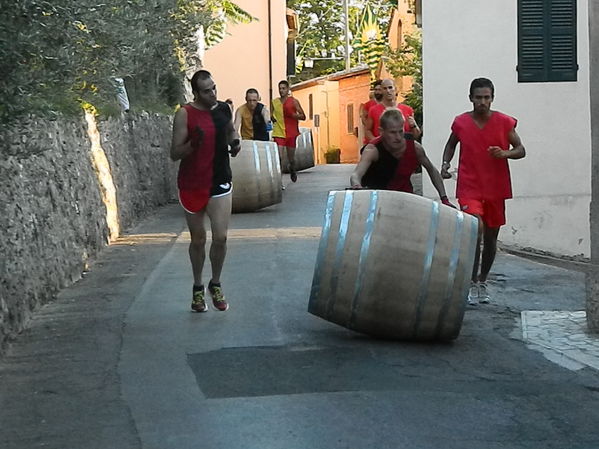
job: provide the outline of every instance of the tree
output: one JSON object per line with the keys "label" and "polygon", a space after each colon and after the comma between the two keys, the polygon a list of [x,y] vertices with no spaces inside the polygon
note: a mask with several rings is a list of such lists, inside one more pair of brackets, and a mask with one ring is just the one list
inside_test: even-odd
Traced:
{"label": "tree", "polygon": [[[344,35],[345,31],[343,12],[343,2],[338,0],[287,0],[287,6],[297,12],[300,20],[300,28],[297,40],[296,60],[297,64],[296,74],[297,80],[304,80],[343,70],[345,56]],[[350,41],[353,41],[359,29],[359,25],[363,8],[368,4],[371,8],[380,25],[381,29],[385,29],[390,17],[390,13],[397,3],[392,0],[350,0],[349,15]],[[358,52],[352,52],[351,57],[352,66],[360,63]],[[308,59],[313,60],[313,67],[309,69],[302,66],[303,62]]]}
{"label": "tree", "polygon": [[124,78],[133,108],[156,110],[171,108],[183,99],[184,70],[197,51],[197,32],[203,28],[212,44],[226,36],[225,23],[251,20],[251,16],[230,0],[105,0],[101,2],[94,0],[9,0],[10,4],[0,8],[0,57],[0,121],[17,119],[24,114],[35,113],[52,114],[79,113],[82,104],[91,104],[101,111],[107,112],[118,110],[113,77]]}

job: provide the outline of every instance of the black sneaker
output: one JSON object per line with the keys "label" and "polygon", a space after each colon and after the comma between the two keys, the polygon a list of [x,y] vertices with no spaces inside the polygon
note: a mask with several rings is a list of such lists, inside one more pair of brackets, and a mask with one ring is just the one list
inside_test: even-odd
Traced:
{"label": "black sneaker", "polygon": [[205,291],[203,287],[202,289],[198,289],[193,291],[192,301],[191,305],[191,309],[196,312],[205,312],[209,309],[205,301]]}
{"label": "black sneaker", "polygon": [[297,172],[295,171],[291,171],[290,174],[291,181],[295,183],[297,180]]}
{"label": "black sneaker", "polygon": [[229,307],[222,290],[221,286],[215,284],[209,283],[208,290],[212,298],[213,305],[217,310],[222,311],[226,311]]}

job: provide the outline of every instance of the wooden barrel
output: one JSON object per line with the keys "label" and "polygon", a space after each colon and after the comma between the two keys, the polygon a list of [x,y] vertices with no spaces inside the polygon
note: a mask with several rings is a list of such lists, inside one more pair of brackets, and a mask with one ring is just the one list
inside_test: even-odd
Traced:
{"label": "wooden barrel", "polygon": [[327,320],[356,331],[380,337],[405,340],[452,340],[458,336],[463,318],[474,258],[478,226],[476,218],[429,199],[401,192],[373,190],[351,191],[329,192],[314,275],[308,311]]}
{"label": "wooden barrel", "polygon": [[[314,167],[315,163],[314,158],[314,149],[311,128],[299,128],[300,134],[296,139],[296,144],[295,159],[296,171],[299,171]],[[283,154],[281,159],[282,163],[283,173],[289,173],[287,154]]]}
{"label": "wooden barrel", "polygon": [[231,159],[231,167],[233,174],[232,212],[250,212],[279,203],[283,200],[281,188],[282,182],[277,145],[273,142],[242,140],[241,145],[241,150],[237,156]]}

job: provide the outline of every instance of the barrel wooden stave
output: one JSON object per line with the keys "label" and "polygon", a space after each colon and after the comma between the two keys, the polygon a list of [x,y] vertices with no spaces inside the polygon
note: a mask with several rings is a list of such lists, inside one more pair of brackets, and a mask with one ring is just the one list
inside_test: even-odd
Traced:
{"label": "barrel wooden stave", "polygon": [[363,333],[389,338],[411,340],[450,340],[459,336],[474,255],[477,223],[475,218],[429,200],[405,193],[382,191],[349,191],[345,192],[330,192],[310,299],[309,312],[335,323]]}
{"label": "barrel wooden stave", "polygon": [[233,174],[232,210],[234,213],[255,211],[281,202],[282,198],[281,187],[282,183],[279,158],[276,144],[272,142],[241,140],[241,150],[235,158],[231,158],[231,167]]}
{"label": "barrel wooden stave", "polygon": [[[295,161],[296,171],[299,171],[314,167],[315,164],[314,159],[314,151],[312,133],[310,128],[300,128],[300,135],[297,136],[296,141]],[[283,173],[289,173],[288,164],[288,159],[285,151],[281,156],[281,164]]]}

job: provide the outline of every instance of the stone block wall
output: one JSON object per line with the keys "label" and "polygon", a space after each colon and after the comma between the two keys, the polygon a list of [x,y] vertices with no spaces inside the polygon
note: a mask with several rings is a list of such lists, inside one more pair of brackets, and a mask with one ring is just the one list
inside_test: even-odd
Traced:
{"label": "stone block wall", "polygon": [[[33,117],[0,131],[0,353],[8,340],[23,330],[35,309],[52,299],[60,289],[78,280],[88,263],[109,241],[110,235],[107,220],[107,207],[103,198],[101,181],[92,159],[92,142],[88,133],[89,125],[83,117],[76,119],[43,120]],[[176,198],[175,168],[168,156],[171,134],[171,118],[165,116],[143,114],[125,116],[98,122],[99,150],[108,162],[108,172],[116,192],[116,215],[119,230],[127,229],[154,208]]]}

